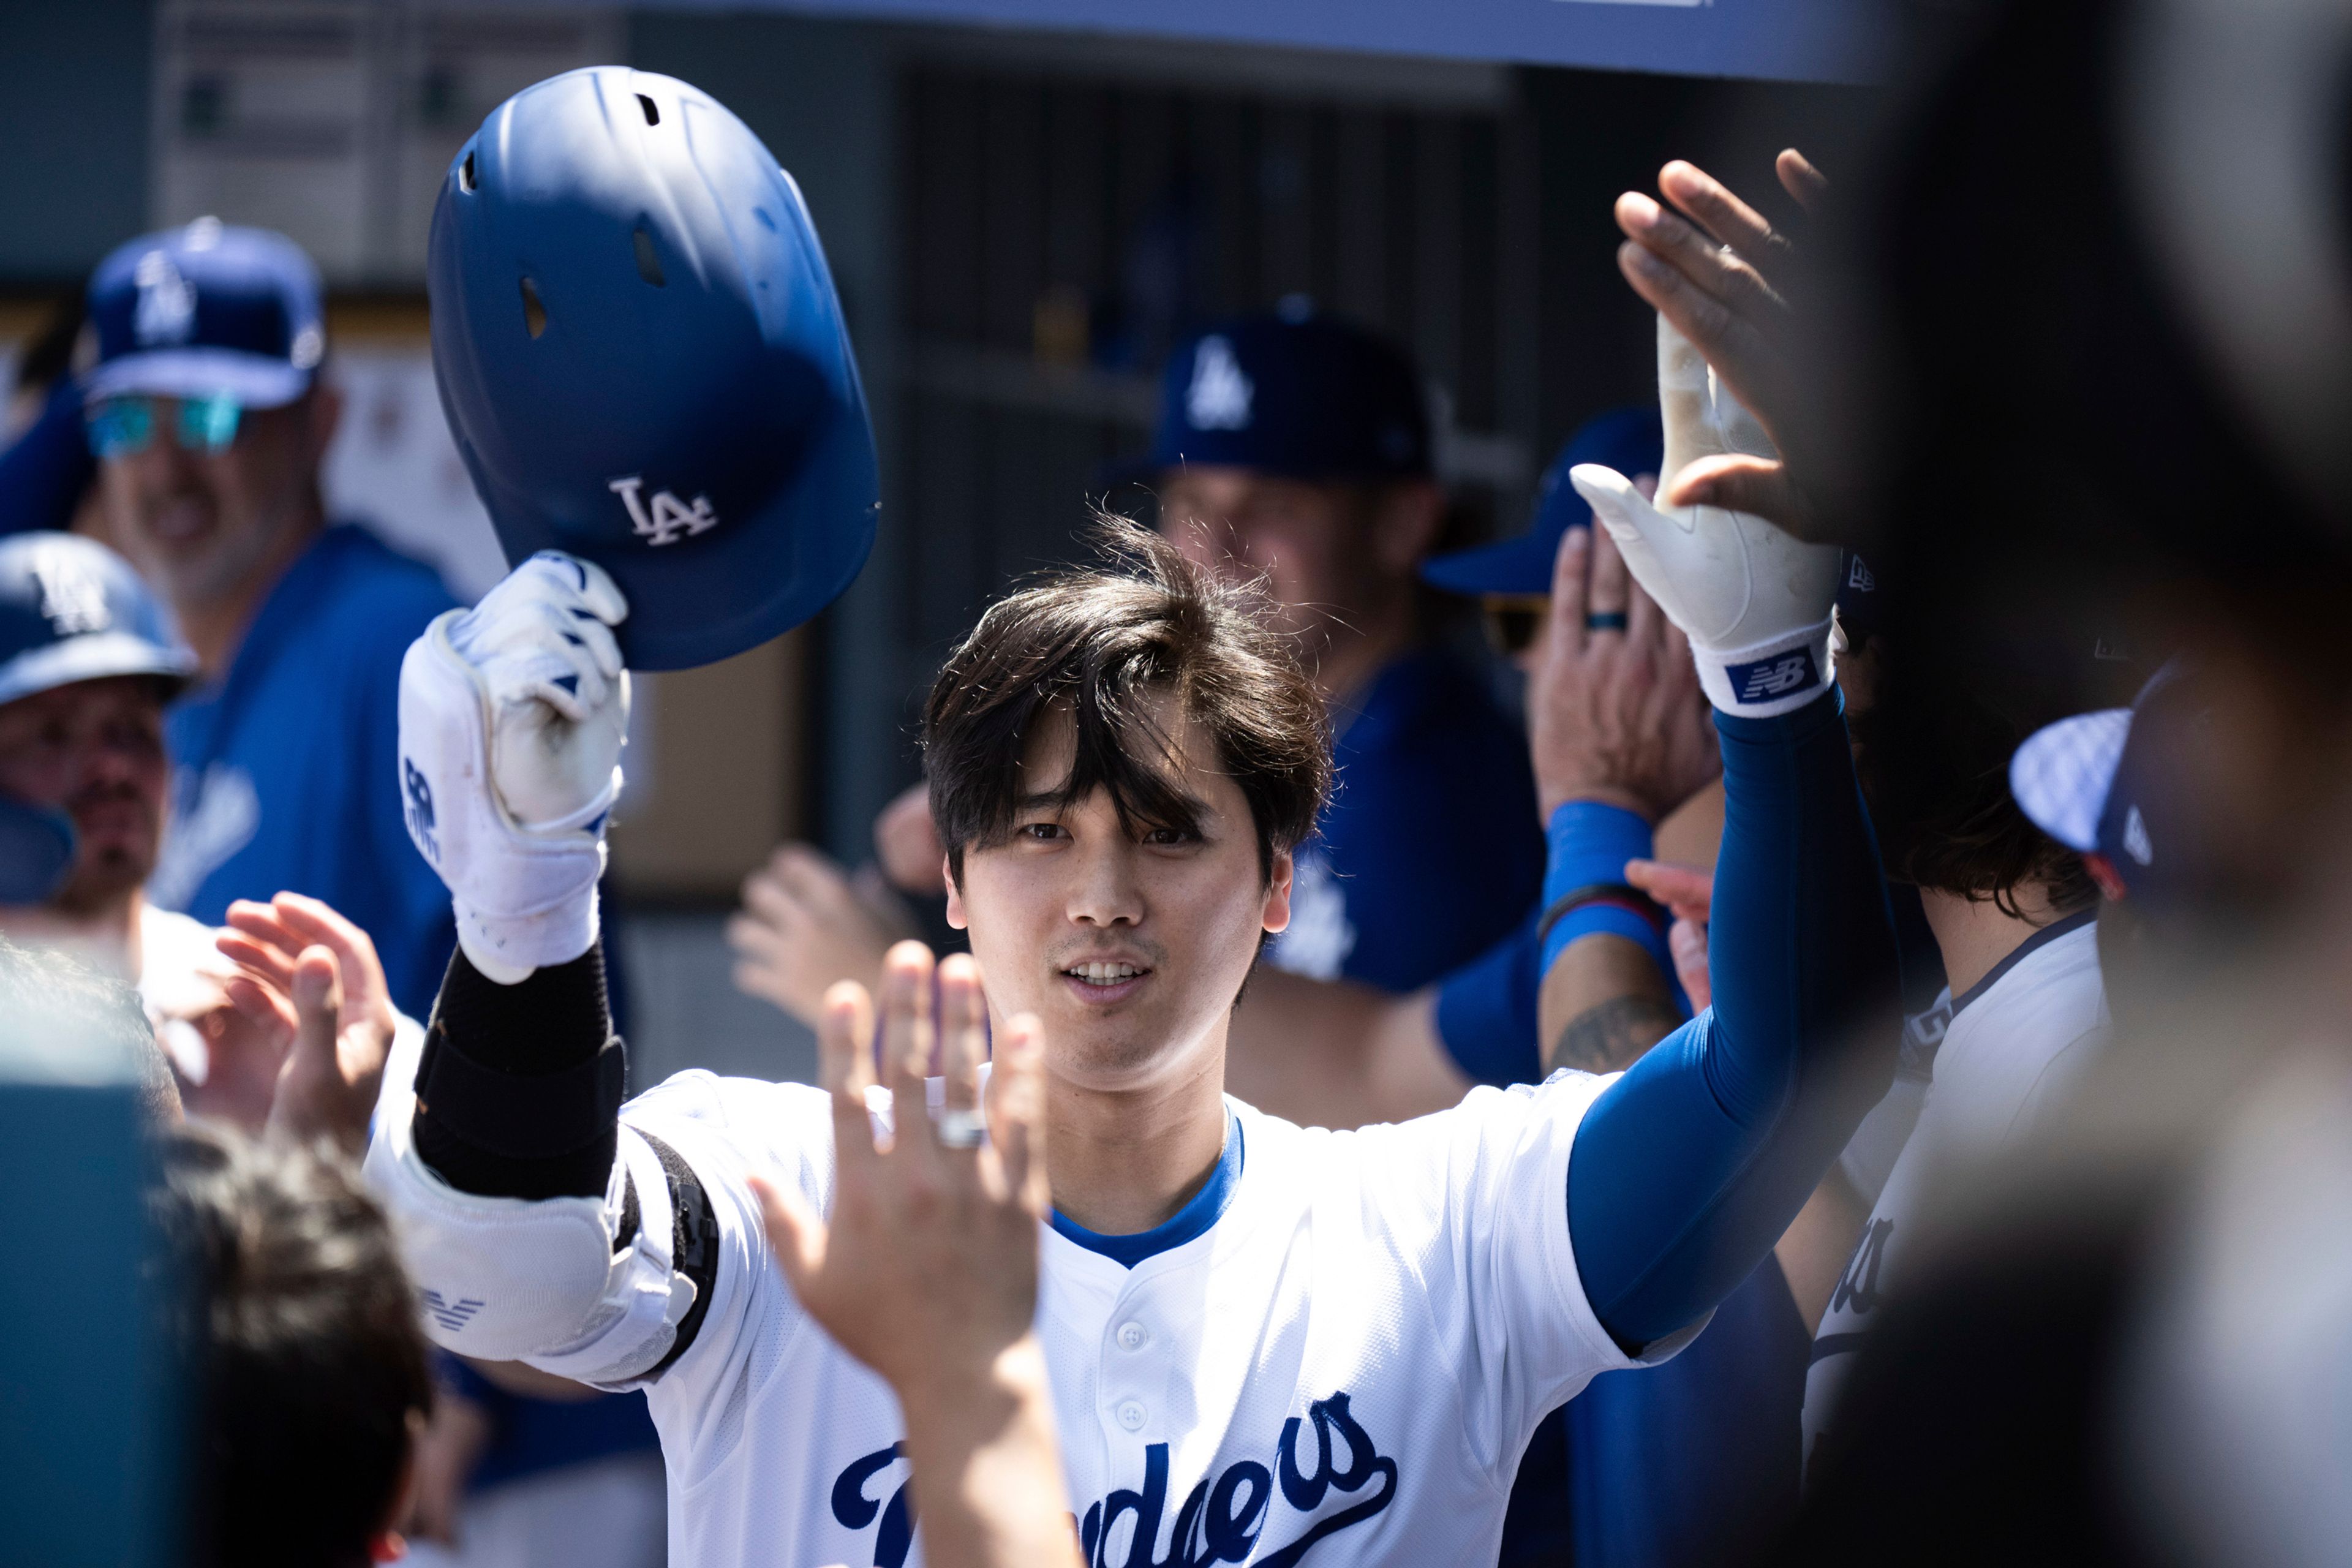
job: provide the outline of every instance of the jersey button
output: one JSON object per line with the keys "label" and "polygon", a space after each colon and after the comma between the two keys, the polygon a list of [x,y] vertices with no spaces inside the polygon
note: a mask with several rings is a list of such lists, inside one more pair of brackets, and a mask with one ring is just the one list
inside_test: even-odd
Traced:
{"label": "jersey button", "polygon": [[1144,1425],[1148,1415],[1142,1404],[1134,1400],[1129,1400],[1120,1404],[1116,1410],[1116,1418],[1123,1428],[1132,1433],[1139,1430]]}
{"label": "jersey button", "polygon": [[1149,1331],[1140,1322],[1129,1321],[1120,1325],[1116,1331],[1117,1343],[1123,1349],[1131,1352],[1139,1350],[1148,1342],[1150,1337]]}

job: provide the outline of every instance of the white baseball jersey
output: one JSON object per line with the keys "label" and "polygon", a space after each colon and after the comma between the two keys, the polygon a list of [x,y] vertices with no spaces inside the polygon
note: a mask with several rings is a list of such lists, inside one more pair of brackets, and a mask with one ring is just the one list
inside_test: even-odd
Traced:
{"label": "white baseball jersey", "polygon": [[[1128,1268],[1045,1227],[1039,1318],[1073,1506],[1091,1563],[1114,1568],[1175,1563],[1492,1563],[1518,1459],[1538,1422],[1601,1372],[1633,1364],[1596,1321],[1576,1271],[1566,1216],[1567,1164],[1579,1121],[1607,1079],[1563,1072],[1540,1087],[1475,1090],[1458,1108],[1403,1124],[1344,1132],[1303,1129],[1230,1101],[1242,1168],[1223,1213],[1203,1234]],[[833,1176],[829,1105],[822,1090],[684,1073],[624,1108],[622,1164],[643,1172],[645,1134],[681,1156],[709,1194],[720,1255],[707,1314],[688,1349],[646,1388],[669,1469],[672,1560],[693,1568],[917,1563],[900,1410],[887,1387],[809,1321],[772,1263],[747,1175],[768,1172],[824,1207]],[[635,1335],[657,1352],[668,1342],[657,1321],[625,1312],[603,1327],[569,1323],[547,1346],[570,1363],[627,1366]],[[462,1352],[466,1333],[454,1314],[427,1323],[436,1341]],[[1696,1325],[1642,1358],[1662,1361],[1696,1332]]]}
{"label": "white baseball jersey", "polygon": [[1954,1001],[1916,1124],[1897,1157],[1821,1323],[1808,1370],[1802,1436],[1808,1463],[1826,1426],[1874,1310],[1901,1273],[1923,1209],[1932,1205],[1936,1184],[1950,1166],[1987,1159],[2026,1132],[2105,1037],[2109,1023],[2097,955],[2094,911],[2084,911],[2039,931],[1968,993]]}

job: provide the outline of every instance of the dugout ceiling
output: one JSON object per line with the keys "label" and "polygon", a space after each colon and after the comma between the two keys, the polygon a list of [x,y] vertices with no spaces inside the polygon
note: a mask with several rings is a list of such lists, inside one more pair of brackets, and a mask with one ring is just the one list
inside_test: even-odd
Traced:
{"label": "dugout ceiling", "polygon": [[899,22],[957,22],[1594,68],[1777,80],[1859,83],[1874,79],[1889,46],[1890,7],[1879,0],[669,0],[646,9],[757,9]]}

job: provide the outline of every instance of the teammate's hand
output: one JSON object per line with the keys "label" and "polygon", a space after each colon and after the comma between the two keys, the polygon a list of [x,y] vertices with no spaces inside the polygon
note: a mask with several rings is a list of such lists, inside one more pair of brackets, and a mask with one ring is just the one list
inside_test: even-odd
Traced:
{"label": "teammate's hand", "polygon": [[622,781],[618,763],[628,711],[628,681],[612,630],[627,614],[621,594],[602,568],[560,552],[541,552],[515,570],[473,609],[439,616],[411,647],[403,664],[400,698],[401,763],[405,816],[411,837],[453,893],[461,948],[491,978],[512,983],[537,967],[567,962],[587,950],[597,935],[595,886],[604,866],[603,832]]}
{"label": "teammate's hand", "polygon": [[919,783],[892,799],[875,818],[874,839],[878,864],[891,885],[905,893],[922,897],[941,897],[947,891],[943,847],[931,816],[927,784]]}
{"label": "teammate's hand", "polygon": [[1616,547],[1605,532],[1580,527],[1567,531],[1556,557],[1549,627],[1531,676],[1528,695],[1530,745],[1544,817],[1569,799],[1591,799],[1623,806],[1654,824],[1721,772],[1717,743],[1685,640],[1646,592],[1633,583]]}
{"label": "teammate's hand", "polygon": [[[982,1142],[979,1142],[980,1064],[988,1047],[987,1013],[977,961],[956,954],[937,965],[937,1023],[932,958],[919,942],[892,949],[884,978],[880,1057],[893,1104],[891,1134],[877,1145],[866,1093],[874,1084],[875,1010],[863,986],[843,982],[827,996],[820,1035],[822,1075],[833,1099],[835,1179],[830,1223],[818,1218],[789,1187],[756,1182],[775,1258],[801,1304],[843,1347],[881,1374],[908,1405],[952,1404],[987,1389],[1007,1354],[1034,1348],[1040,1226],[1048,1207],[1044,1143],[1044,1084],[1037,1020],[1024,1014],[997,1034]],[[943,1108],[935,1126],[925,1091],[936,1047],[943,1079]]]}
{"label": "teammate's hand", "polygon": [[273,1015],[259,1015],[237,1005],[233,991],[233,966],[223,961],[218,973],[198,970],[175,987],[160,1014],[159,1037],[179,1077],[184,1111],[257,1133],[263,1131],[294,1033],[291,1022]]}
{"label": "teammate's hand", "polygon": [[[1671,506],[1706,505],[1755,513],[1803,538],[1820,538],[1822,524],[1801,479],[1803,468],[1794,375],[1792,294],[1798,282],[1793,247],[1764,217],[1704,171],[1678,159],[1661,169],[1658,188],[1686,220],[1640,192],[1621,195],[1614,214],[1627,239],[1618,251],[1621,269],[1635,291],[1694,345],[1771,437],[1773,452],[1731,451],[1706,456],[1678,472],[1670,467],[1664,499]],[[1826,200],[1828,183],[1800,153],[1787,149],[1775,163],[1780,183],[1807,212],[1818,212]]]}
{"label": "teammate's hand", "polygon": [[1711,910],[1712,874],[1694,868],[1639,858],[1628,861],[1624,868],[1625,880],[1667,909],[1674,917],[1667,942],[1679,979],[1695,1012],[1706,1010],[1711,1001],[1708,959],[1707,926]]}
{"label": "teammate's hand", "polygon": [[740,992],[768,1000],[813,1029],[820,1027],[827,991],[838,981],[852,980],[874,991],[880,986],[884,958],[893,942],[913,935],[911,924],[891,890],[870,867],[850,877],[837,864],[807,844],[787,844],[775,851],[768,863],[744,880],[741,909],[728,922],[725,935],[737,958],[732,979]]}
{"label": "teammate's hand", "polygon": [[268,1129],[306,1141],[330,1135],[352,1153],[362,1151],[397,1022],[380,959],[368,934],[320,900],[282,891],[269,903],[233,901],[215,945],[241,972],[226,983],[231,999],[247,1016],[276,1025],[291,1041],[278,1073],[268,1115]]}
{"label": "teammate's hand", "polygon": [[[1703,506],[1659,510],[1624,477],[1596,464],[1571,468],[1570,479],[1616,542],[1633,576],[1689,638],[1706,694],[1718,710],[1739,716],[1764,717],[1793,710],[1813,700],[1829,684],[1831,612],[1841,574],[1843,552],[1834,545],[1808,544],[1759,516]],[[1690,462],[1710,454],[1772,452],[1761,427],[1663,315],[1658,322],[1660,400],[1664,428],[1667,484]]]}
{"label": "teammate's hand", "polygon": [[[835,1175],[830,1224],[816,1217],[791,1188],[753,1178],[772,1249],[792,1290],[819,1325],[889,1384],[906,1416],[906,1449],[921,1508],[925,1561],[943,1568],[1081,1568],[1081,1556],[1057,1450],[1043,1351],[1035,1332],[1040,1234],[1047,1209],[1043,1059],[1035,1017],[1023,1015],[1000,1030],[986,1096],[986,1142],[980,1141],[980,1065],[989,1043],[980,965],[966,954],[947,958],[934,969],[929,951],[910,942],[890,951],[885,974],[879,1056],[893,1103],[890,1136],[877,1146],[866,1092],[875,1085],[874,1010],[865,988],[845,982],[828,998],[820,1036],[824,1081],[832,1093]],[[935,1126],[925,1087],[937,1050],[944,1101]]]}

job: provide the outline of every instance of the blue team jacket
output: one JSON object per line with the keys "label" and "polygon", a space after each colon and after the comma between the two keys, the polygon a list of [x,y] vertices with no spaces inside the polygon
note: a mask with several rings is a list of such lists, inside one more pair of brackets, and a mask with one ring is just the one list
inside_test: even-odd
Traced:
{"label": "blue team jacket", "polygon": [[1396,993],[1418,989],[1484,952],[1511,931],[1540,892],[1546,852],[1524,733],[1471,670],[1444,652],[1423,649],[1385,666],[1351,710],[1336,712],[1335,788],[1314,840],[1299,851],[1291,926],[1269,949],[1270,963],[1320,978],[1349,978]]}
{"label": "blue team jacket", "polygon": [[370,933],[383,959],[395,1005],[414,1017],[426,1016],[455,942],[449,895],[405,835],[396,763],[398,671],[405,649],[434,616],[457,605],[435,573],[352,525],[328,527],[267,595],[223,679],[191,691],[167,714],[166,739],[173,764],[172,824],[148,895],[157,903],[217,925],[230,901],[292,890],[322,899]]}

